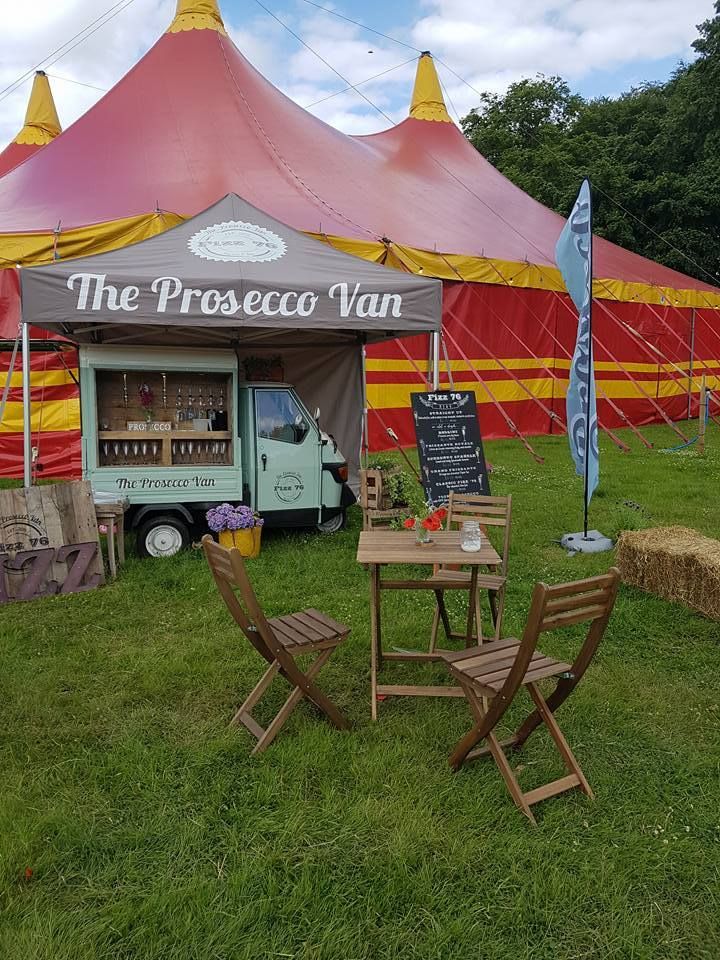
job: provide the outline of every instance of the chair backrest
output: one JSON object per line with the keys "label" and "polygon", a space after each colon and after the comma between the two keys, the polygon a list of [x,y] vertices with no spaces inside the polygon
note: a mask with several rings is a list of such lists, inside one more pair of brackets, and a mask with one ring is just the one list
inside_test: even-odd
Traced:
{"label": "chair backrest", "polygon": [[202,539],[203,551],[220,593],[231,614],[255,649],[269,662],[276,658],[284,666],[286,662],[291,660],[271,629],[256,596],[246,571],[242,556],[236,548],[227,549],[216,543],[210,535],[205,535]]}
{"label": "chair backrest", "polygon": [[360,470],[360,500],[361,506],[365,509],[382,509],[382,474],[380,470],[366,468]]}
{"label": "chair backrest", "polygon": [[619,570],[613,566],[606,574],[552,586],[537,582],[534,589],[527,621],[513,666],[496,700],[504,704],[502,713],[509,705],[526,676],[532,656],[536,649],[541,633],[588,622],[589,628],[581,648],[572,665],[571,673],[576,680],[580,678],[592,659],[606,629],[616,598],[620,580]]}
{"label": "chair backrest", "polygon": [[493,536],[487,528],[496,528],[498,535],[495,539],[499,542],[494,544],[501,556],[501,570],[503,575],[507,575],[510,542],[512,503],[511,495],[497,497],[480,495],[462,494],[450,490],[448,505],[447,530],[462,526],[463,521],[472,520],[479,522],[481,530],[492,542]]}

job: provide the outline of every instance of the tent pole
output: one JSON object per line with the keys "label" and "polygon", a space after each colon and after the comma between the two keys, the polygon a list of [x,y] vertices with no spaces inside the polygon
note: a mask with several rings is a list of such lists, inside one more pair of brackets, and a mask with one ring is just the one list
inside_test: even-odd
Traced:
{"label": "tent pole", "polygon": [[362,348],[362,419],[361,438],[360,461],[362,466],[366,469],[368,464],[369,442],[368,408],[367,391],[366,356],[366,347],[363,343]]}
{"label": "tent pole", "polygon": [[31,397],[30,374],[30,325],[22,320],[22,375],[23,397],[23,436],[24,486],[28,487],[32,486],[32,445],[31,422]]}
{"label": "tent pole", "polygon": [[433,390],[435,391],[439,390],[440,382],[440,371],[439,367],[440,361],[440,334],[436,332],[432,334],[432,382]]}

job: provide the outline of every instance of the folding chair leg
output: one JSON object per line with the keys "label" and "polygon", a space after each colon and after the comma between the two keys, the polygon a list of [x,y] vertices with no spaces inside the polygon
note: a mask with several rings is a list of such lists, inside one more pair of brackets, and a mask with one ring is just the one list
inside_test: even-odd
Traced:
{"label": "folding chair leg", "polygon": [[459,682],[464,692],[474,718],[475,724],[457,743],[449,758],[450,767],[456,771],[460,768],[470,752],[484,738],[479,732],[479,728],[482,724],[485,714],[484,704],[478,697],[471,685],[464,682],[459,677]]}
{"label": "folding chair leg", "polygon": [[498,621],[499,617],[498,606],[498,591],[492,590],[488,590],[488,596],[493,626],[495,629],[497,639],[498,636],[499,626]]}
{"label": "folding chair leg", "polygon": [[446,637],[448,640],[452,638],[452,629],[447,612],[444,599],[444,592],[441,590],[434,591],[436,599],[438,612],[443,624]]}
{"label": "folding chair leg", "polygon": [[[486,709],[483,702],[471,685],[461,682],[475,720],[476,726],[463,737],[454,750],[450,761],[453,768],[457,769],[468,756],[473,747],[483,739],[487,740],[487,750],[492,755],[516,805],[535,826],[536,821],[505,755],[502,746],[492,730],[483,736],[478,732],[485,718]],[[484,750],[474,755],[481,755],[487,751]]]}
{"label": "folding chair leg", "polygon": [[569,772],[577,777],[579,787],[589,798],[594,799],[594,795],[576,759],[562,733],[552,712],[549,708],[540,691],[535,683],[528,683],[528,689],[542,719],[558,749]]}
{"label": "folding chair leg", "polygon": [[437,645],[437,641],[440,619],[440,609],[436,602],[433,618],[429,647],[429,652],[431,653],[435,652]]}
{"label": "folding chair leg", "polygon": [[495,735],[491,732],[486,737],[490,751],[496,762],[501,774],[516,805],[525,815],[533,825],[536,825],[536,820],[513,772],[502,748]]}
{"label": "folding chair leg", "polygon": [[336,645],[321,652],[305,674],[295,665],[295,676],[288,676],[289,681],[299,687],[303,693],[339,729],[349,729],[349,724],[346,718],[329,697],[312,682],[313,679],[332,654],[337,650]]}
{"label": "folding chair leg", "polygon": [[[262,752],[271,744],[294,709],[303,697],[307,695],[300,685],[296,685],[276,716],[259,738],[258,742],[251,752],[252,757]],[[321,652],[312,664],[305,676],[308,680],[312,679],[326,663],[330,656],[334,651],[334,647]]]}
{"label": "folding chair leg", "polygon": [[475,601],[475,620],[477,641],[480,646],[483,644],[482,621],[481,603],[479,590],[477,591]]}
{"label": "folding chair leg", "polygon": [[241,723],[249,729],[258,739],[264,732],[251,715],[252,708],[257,704],[272,681],[277,674],[280,666],[277,661],[273,661],[260,680],[237,711],[230,722],[230,726]]}

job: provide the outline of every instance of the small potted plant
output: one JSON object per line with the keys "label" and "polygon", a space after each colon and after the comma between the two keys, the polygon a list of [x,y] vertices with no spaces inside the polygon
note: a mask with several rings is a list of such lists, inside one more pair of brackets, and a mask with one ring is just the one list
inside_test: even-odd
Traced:
{"label": "small potted plant", "polygon": [[207,511],[206,518],[210,530],[218,534],[218,540],[221,545],[228,548],[236,547],[244,558],[256,558],[260,553],[261,533],[264,520],[248,506],[242,504],[235,506],[228,503],[224,503]]}
{"label": "small potted plant", "polygon": [[408,508],[417,498],[417,494],[420,489],[418,483],[409,473],[404,470],[394,458],[380,454],[372,456],[369,460],[365,474],[374,475],[374,484],[380,486],[381,494],[381,501],[380,508],[385,510],[402,507]]}
{"label": "small potted plant", "polygon": [[442,529],[443,524],[447,516],[447,509],[443,507],[432,510],[429,507],[419,515],[410,516],[403,521],[404,529],[415,530],[417,543],[423,545],[432,542],[431,534]]}

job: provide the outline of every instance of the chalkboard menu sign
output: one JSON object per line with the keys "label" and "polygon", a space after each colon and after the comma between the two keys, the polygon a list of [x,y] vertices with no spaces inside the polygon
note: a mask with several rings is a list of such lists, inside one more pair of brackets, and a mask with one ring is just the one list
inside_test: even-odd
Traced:
{"label": "chalkboard menu sign", "polygon": [[449,492],[489,495],[490,490],[476,406],[475,394],[471,391],[443,391],[431,393],[411,393],[411,401],[422,480],[428,502],[435,506],[448,501]]}

